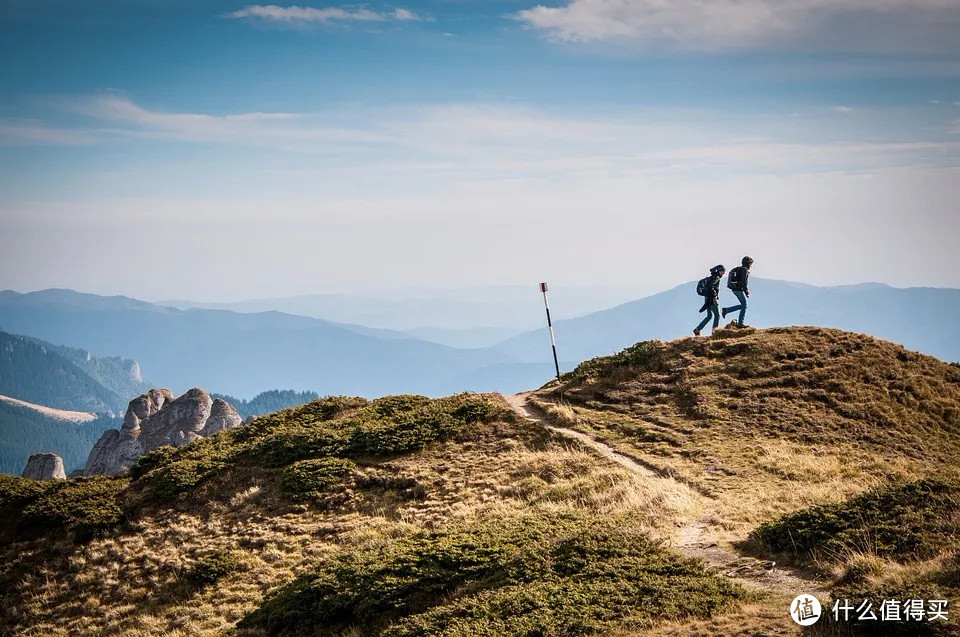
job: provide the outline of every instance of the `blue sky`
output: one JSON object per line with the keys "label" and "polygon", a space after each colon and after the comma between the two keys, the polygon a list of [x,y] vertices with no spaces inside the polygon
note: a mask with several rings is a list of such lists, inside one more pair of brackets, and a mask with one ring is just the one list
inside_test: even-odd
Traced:
{"label": "blue sky", "polygon": [[231,2],[0,0],[0,263],[0,288],[29,289],[56,286],[153,298],[183,296],[213,300],[387,286],[523,283],[544,278],[582,284],[629,284],[646,293],[699,275],[706,266],[751,252],[764,275],[827,284],[878,280],[897,285],[960,286],[956,246],[960,166],[960,3],[955,0],[675,0],[565,0],[550,3],[458,0],[352,4],[257,5]]}

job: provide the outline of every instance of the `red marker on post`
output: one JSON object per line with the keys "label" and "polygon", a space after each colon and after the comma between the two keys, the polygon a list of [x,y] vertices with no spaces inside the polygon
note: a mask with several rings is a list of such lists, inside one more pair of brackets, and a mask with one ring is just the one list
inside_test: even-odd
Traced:
{"label": "red marker on post", "polygon": [[557,352],[552,324],[548,302],[547,294],[548,290],[548,286],[546,282],[541,282],[539,285],[541,291],[543,295],[551,344],[552,348],[557,380],[560,381],[560,373],[558,361]]}

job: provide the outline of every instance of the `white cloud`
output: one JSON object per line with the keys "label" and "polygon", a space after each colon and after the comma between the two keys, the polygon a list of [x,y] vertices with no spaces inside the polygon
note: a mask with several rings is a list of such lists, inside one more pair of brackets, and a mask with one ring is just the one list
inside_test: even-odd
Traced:
{"label": "white cloud", "polygon": [[839,105],[832,108],[833,111],[841,113],[849,113],[853,111],[854,109],[850,107],[842,105]]}
{"label": "white cloud", "polygon": [[222,115],[199,113],[179,113],[148,109],[135,103],[124,93],[115,91],[91,97],[68,101],[62,100],[53,102],[65,110],[95,119],[103,123],[101,127],[91,130],[101,139],[117,136],[174,139],[185,141],[261,145],[298,149],[338,144],[361,144],[384,141],[383,136],[364,130],[337,125],[324,124],[311,115],[279,112],[252,112]]}
{"label": "white cloud", "polygon": [[[807,39],[827,40],[839,48],[902,48],[927,50],[960,35],[957,19],[960,15],[960,4],[953,0],[669,0],[569,0],[565,6],[551,7],[540,5],[518,12],[514,17],[560,41],[620,40],[652,45],[663,45],[692,50],[744,49],[760,46],[782,47]],[[951,20],[934,20],[938,16],[950,16]],[[920,25],[927,34],[916,32]]]}
{"label": "white cloud", "polygon": [[334,7],[320,8],[295,6],[283,7],[276,5],[249,5],[241,9],[228,14],[227,17],[237,19],[253,19],[267,22],[293,24],[322,23],[337,21],[366,21],[379,22],[392,20],[397,21],[413,21],[421,19],[417,14],[407,9],[399,8],[389,12],[380,12],[361,7],[357,8]]}
{"label": "white cloud", "polygon": [[96,137],[88,132],[80,130],[51,127],[38,120],[15,118],[0,118],[0,145],[62,145],[66,146],[91,144],[97,141]]}
{"label": "white cloud", "polygon": [[[94,122],[78,129],[56,129],[34,120],[5,123],[0,119],[0,137],[11,137],[13,129],[20,143],[77,143],[138,138],[266,148],[332,158],[334,166],[324,166],[327,176],[337,171],[348,184],[357,174],[373,170],[411,183],[508,179],[560,179],[593,174],[659,174],[723,170],[749,173],[842,171],[857,172],[883,166],[954,165],[960,155],[960,142],[940,140],[825,138],[821,132],[824,113],[778,118],[718,118],[708,111],[612,111],[582,115],[553,113],[521,106],[497,104],[448,104],[321,113],[257,112],[218,114],[162,111],[138,104],[119,91],[48,103]],[[882,120],[888,130],[903,130],[899,111]],[[833,111],[850,112],[850,107],[836,106]]]}

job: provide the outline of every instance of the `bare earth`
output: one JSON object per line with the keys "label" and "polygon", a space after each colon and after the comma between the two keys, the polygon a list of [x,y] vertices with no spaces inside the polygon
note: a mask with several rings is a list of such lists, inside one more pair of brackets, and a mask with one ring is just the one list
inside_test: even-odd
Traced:
{"label": "bare earth", "polygon": [[65,421],[79,423],[90,422],[96,418],[95,414],[86,412],[62,410],[44,406],[1,395],[0,396],[0,401],[17,406],[31,409],[41,413],[46,416]]}

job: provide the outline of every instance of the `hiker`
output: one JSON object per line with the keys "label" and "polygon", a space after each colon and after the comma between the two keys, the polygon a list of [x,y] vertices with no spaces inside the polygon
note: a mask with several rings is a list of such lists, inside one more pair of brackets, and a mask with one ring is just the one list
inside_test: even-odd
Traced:
{"label": "hiker", "polygon": [[727,286],[737,298],[739,302],[737,306],[726,307],[722,309],[722,317],[725,319],[727,314],[739,310],[739,315],[737,323],[737,327],[745,327],[744,322],[745,313],[747,308],[747,303],[746,299],[750,296],[748,288],[748,283],[749,271],[753,261],[752,257],[746,256],[742,260],[742,265],[731,270],[728,277]]}
{"label": "hiker", "polygon": [[700,280],[697,285],[697,293],[704,297],[704,302],[699,311],[702,312],[706,310],[707,315],[703,320],[693,331],[695,336],[700,336],[702,330],[712,317],[713,319],[713,330],[719,326],[720,314],[718,307],[719,289],[720,281],[725,273],[725,267],[722,265],[717,265],[710,269],[710,276]]}

